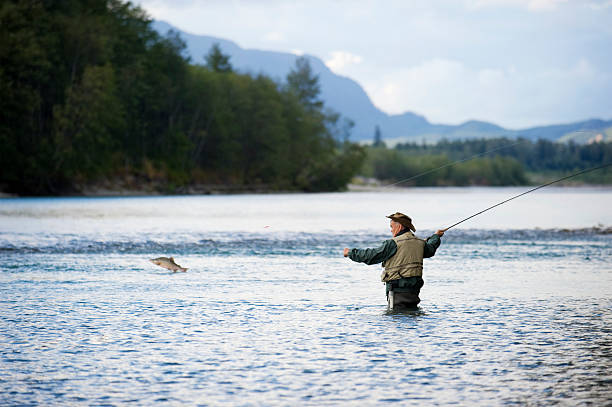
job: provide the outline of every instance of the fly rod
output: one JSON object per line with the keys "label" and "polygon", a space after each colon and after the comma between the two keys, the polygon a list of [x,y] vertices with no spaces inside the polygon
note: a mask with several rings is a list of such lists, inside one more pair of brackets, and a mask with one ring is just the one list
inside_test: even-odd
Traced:
{"label": "fly rod", "polygon": [[536,187],[517,195],[496,204],[485,209],[462,220],[450,226],[443,230],[444,232],[466,221],[487,211],[510,201],[537,190],[558,182],[580,175],[593,171],[600,169],[605,168],[612,165],[612,163],[609,163],[598,166],[589,168],[553,181]]}

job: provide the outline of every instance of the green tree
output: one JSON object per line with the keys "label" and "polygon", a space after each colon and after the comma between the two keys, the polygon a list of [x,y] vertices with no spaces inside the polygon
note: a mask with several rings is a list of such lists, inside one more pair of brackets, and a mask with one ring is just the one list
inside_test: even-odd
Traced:
{"label": "green tree", "polygon": [[311,110],[318,110],[323,107],[323,103],[319,98],[320,91],[319,76],[313,73],[309,60],[305,57],[298,57],[296,60],[295,65],[290,71],[287,76],[287,85],[290,92],[294,93],[300,102]]}
{"label": "green tree", "polygon": [[215,42],[212,46],[205,58],[206,63],[206,67],[214,72],[221,73],[228,73],[234,71],[229,61],[230,61],[231,56],[223,54],[219,44]]}
{"label": "green tree", "polygon": [[453,161],[445,154],[413,154],[400,149],[369,148],[366,160],[362,169],[362,173],[367,176],[372,176],[388,182],[394,182],[405,180],[402,186],[491,185],[522,185],[528,182],[522,164],[511,158],[497,156],[490,158],[476,158],[450,166]]}
{"label": "green tree", "polygon": [[54,124],[55,165],[54,169],[61,178],[78,176],[86,178],[97,175],[108,169],[112,154],[118,146],[114,137],[123,131],[124,119],[120,101],[117,97],[113,70],[111,66],[87,66],[80,82],[69,86],[64,104],[55,106],[53,118]]}
{"label": "green tree", "polygon": [[259,184],[269,188],[298,189],[311,191],[341,189],[360,166],[364,149],[348,142],[351,124],[336,113],[324,109],[320,99],[318,79],[305,59],[299,61],[283,87],[263,75],[255,77],[233,72],[228,57],[216,46],[211,49],[206,67],[191,65],[184,55],[185,44],[174,32],[161,37],[151,27],[151,21],[143,10],[121,0],[101,0],[29,1],[8,0],[0,4],[0,107],[3,113],[0,129],[1,190],[26,194],[55,194],[76,188],[78,184],[116,177],[132,180],[134,187],[153,180],[163,182],[166,192],[193,182],[241,185]]}
{"label": "green tree", "polygon": [[382,140],[382,136],[381,131],[378,125],[376,125],[375,128],[374,139],[372,147],[386,147],[385,143]]}

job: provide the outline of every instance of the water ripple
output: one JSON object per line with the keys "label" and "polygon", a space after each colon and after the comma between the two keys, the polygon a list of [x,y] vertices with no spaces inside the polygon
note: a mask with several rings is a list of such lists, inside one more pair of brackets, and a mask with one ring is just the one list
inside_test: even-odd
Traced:
{"label": "water ripple", "polygon": [[[209,226],[191,229],[132,228],[150,218],[138,214],[139,205],[151,204],[145,213],[168,212],[166,226],[176,220],[170,215],[176,200],[154,200],[165,204],[162,211],[145,198],[129,205],[120,200],[70,202],[70,208],[95,205],[94,217],[86,208],[80,216],[95,222],[95,227],[56,229],[46,227],[70,222],[71,209],[58,214],[49,212],[24,229],[15,226],[32,214],[19,214],[13,229],[0,231],[0,405],[140,405],[285,406],[472,405],[608,405],[612,399],[612,237],[603,229],[451,230],[434,258],[426,260],[420,308],[405,312],[387,311],[384,285],[379,281],[380,267],[354,263],[340,255],[343,247],[373,247],[389,237],[372,231],[227,232]],[[173,255],[190,271],[173,274],[146,261],[160,255]],[[235,208],[242,207],[241,197],[195,200],[217,214],[219,205],[232,201]],[[334,216],[341,216],[352,207],[345,199]],[[193,206],[185,225],[202,211]],[[126,206],[118,216],[112,205]],[[300,196],[286,198],[299,206]]]}

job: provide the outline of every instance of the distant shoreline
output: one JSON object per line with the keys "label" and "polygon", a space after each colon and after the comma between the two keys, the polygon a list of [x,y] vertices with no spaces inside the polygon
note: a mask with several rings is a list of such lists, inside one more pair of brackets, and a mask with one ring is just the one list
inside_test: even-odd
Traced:
{"label": "distant shoreline", "polygon": [[[20,195],[0,191],[0,199],[48,197],[131,197],[197,195],[237,195],[252,194],[269,195],[292,194],[310,194],[334,192],[380,192],[378,193],[405,191],[415,189],[440,189],[497,188],[532,188],[538,184],[494,186],[485,185],[447,186],[404,186],[365,184],[356,184],[350,183],[344,191],[323,191],[307,192],[291,190],[275,190],[258,185],[250,186],[220,185],[194,185],[177,188],[173,191],[169,191],[153,188],[149,185],[139,188],[89,186],[85,188],[68,192],[49,195]],[[606,189],[612,191],[612,184],[560,183],[549,188]]]}

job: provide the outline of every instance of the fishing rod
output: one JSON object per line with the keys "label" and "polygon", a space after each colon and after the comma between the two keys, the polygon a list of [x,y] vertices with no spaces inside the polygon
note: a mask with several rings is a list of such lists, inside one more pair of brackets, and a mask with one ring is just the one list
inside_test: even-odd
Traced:
{"label": "fishing rod", "polygon": [[512,197],[485,209],[462,220],[442,230],[444,232],[464,222],[489,210],[522,196],[555,183],[580,175],[593,171],[611,166],[612,166],[612,162],[598,166],[589,168],[553,181],[547,183],[531,189],[527,191]]}
{"label": "fishing rod", "polygon": [[507,148],[508,148],[525,142],[529,140],[520,140],[516,142],[508,145],[499,147],[462,159],[451,162],[430,170],[425,171],[411,177],[398,181],[394,183],[382,186],[382,188],[391,187],[414,179],[418,178],[422,176],[441,169],[447,167],[470,160],[489,153]]}

